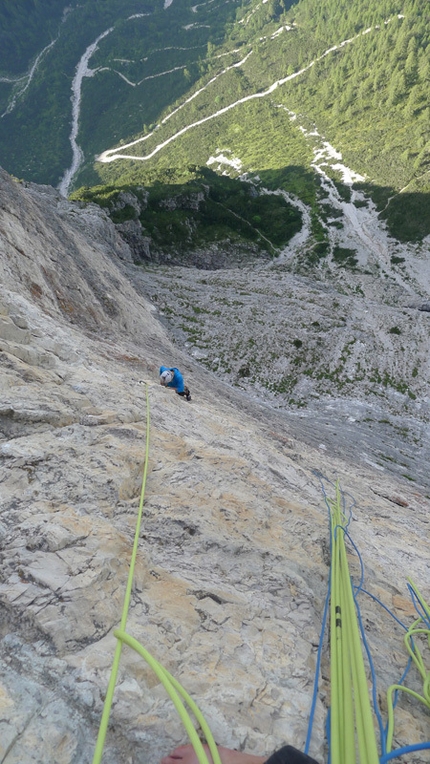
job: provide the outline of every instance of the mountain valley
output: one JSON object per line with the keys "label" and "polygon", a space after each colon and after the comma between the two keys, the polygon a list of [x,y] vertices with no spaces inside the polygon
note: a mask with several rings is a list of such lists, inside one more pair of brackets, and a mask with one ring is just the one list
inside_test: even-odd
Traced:
{"label": "mountain valley", "polygon": [[[149,393],[150,451],[148,481],[127,630],[177,676],[200,705],[218,742],[257,753],[269,752],[287,741],[303,749],[308,723],[329,563],[326,495],[333,496],[335,480],[340,482],[350,517],[350,534],[360,551],[368,595],[359,596],[374,662],[382,713],[385,689],[401,676],[408,658],[402,647],[404,624],[417,617],[406,587],[407,574],[425,591],[428,580],[428,542],[429,504],[425,464],[420,465],[405,426],[396,434],[396,419],[372,423],[365,448],[351,419],[362,417],[364,402],[346,402],[344,416],[334,407],[301,418],[304,409],[280,406],[225,382],[170,340],[152,304],[141,295],[143,289],[163,294],[164,266],[154,274],[133,263],[132,253],[102,209],[70,202],[50,187],[16,183],[2,171],[0,186],[1,271],[0,334],[2,404],[0,414],[1,517],[0,614],[2,650],[0,664],[0,756],[9,764],[91,764],[115,648],[114,630],[119,623],[137,514],[146,439],[145,381]],[[124,649],[102,762],[157,762],[172,747],[184,741],[184,732],[160,683],[132,651]],[[426,740],[429,714],[422,704],[402,696],[395,710],[395,748]],[[324,723],[328,702],[328,650],[324,647],[310,753],[321,761],[325,758]],[[177,278],[195,294],[198,280],[225,282],[233,279],[237,296],[251,275],[242,269],[210,271],[177,268]],[[192,391],[191,404],[158,384],[158,364],[175,360]],[[296,314],[299,303],[319,311],[316,290],[306,278],[285,274]],[[255,270],[256,290],[281,275]],[[418,672],[410,671],[406,683],[415,693],[421,690]],[[361,568],[351,549],[351,572],[357,581]],[[410,761],[426,764],[425,751],[410,754]],[[377,464],[372,450],[382,448],[387,459]],[[319,320],[329,321],[327,302]],[[335,288],[320,289],[332,300]],[[370,315],[381,320],[382,307]],[[378,602],[398,619],[395,623]]]}
{"label": "mountain valley", "polygon": [[[387,689],[401,678],[409,662],[403,643],[404,631],[418,616],[406,577],[413,578],[429,602],[430,442],[430,21],[428,0],[245,0],[208,0],[192,5],[182,0],[18,0],[0,7],[0,440],[0,762],[7,764],[91,764],[115,649],[135,530],[150,416],[148,480],[127,629],[181,681],[201,707],[219,744],[263,755],[288,742],[303,750],[313,718],[310,754],[322,763],[328,756],[326,725],[330,699],[330,650],[326,635],[318,663],[318,645],[330,572],[330,534],[326,514],[339,484],[349,530],[348,559],[375,671],[366,663],[381,757],[386,747]],[[136,653],[124,646],[103,758],[104,764],[153,764],[187,737],[160,682]],[[430,740],[422,677],[413,665],[395,705],[394,749]],[[193,395],[189,403],[159,385],[159,365],[179,366]],[[429,750],[409,750],[402,762],[427,764]],[[320,682],[311,712],[315,674]]]}

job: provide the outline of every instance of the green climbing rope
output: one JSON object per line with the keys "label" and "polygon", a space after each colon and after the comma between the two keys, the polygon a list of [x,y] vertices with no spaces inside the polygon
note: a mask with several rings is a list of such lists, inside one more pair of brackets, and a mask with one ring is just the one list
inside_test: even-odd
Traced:
{"label": "green climbing rope", "polygon": [[[144,467],[138,514],[129,571],[126,588],[120,625],[121,630],[125,631],[131,595],[134,572],[138,548],[143,509],[149,458],[149,450],[150,416],[148,386],[146,384],[146,443]],[[93,764],[99,764],[102,758],[103,750],[112,704],[122,649],[122,641],[118,639],[115,652],[107,691],[93,760]]]}
{"label": "green climbing rope", "polygon": [[[417,642],[414,638],[418,636],[425,637],[430,648],[430,629],[427,627],[430,619],[430,609],[419,590],[410,577],[408,579],[409,583],[421,607],[426,619],[421,617],[415,620],[406,633],[404,639],[406,648],[412,660],[419,672],[423,681],[423,693],[422,695],[402,685],[396,684],[390,686],[387,691],[387,705],[388,717],[387,740],[387,753],[391,752],[394,732],[394,696],[396,692],[401,691],[410,695],[430,709],[430,672],[426,670],[423,658]],[[428,624],[426,628],[421,627],[424,623]]]}
{"label": "green climbing rope", "polygon": [[131,596],[132,586],[139,541],[143,510],[149,458],[150,414],[148,387],[146,384],[146,448],[142,484],[136,528],[122,613],[120,628],[114,632],[117,642],[97,740],[92,764],[100,764],[102,757],[118,672],[123,642],[136,651],[146,660],[158,677],[167,691],[184,725],[197,756],[199,764],[209,764],[207,756],[189,715],[184,706],[181,697],[186,701],[197,720],[208,745],[214,764],[221,764],[217,748],[209,727],[202,713],[188,694],[175,678],[162,666],[155,659],[145,648],[125,631]]}
{"label": "green climbing rope", "polygon": [[376,738],[361,645],[360,635],[345,545],[345,531],[347,520],[342,510],[340,489],[337,483],[335,500],[330,502],[332,543],[330,627],[331,671],[331,764],[378,764],[379,760]]}

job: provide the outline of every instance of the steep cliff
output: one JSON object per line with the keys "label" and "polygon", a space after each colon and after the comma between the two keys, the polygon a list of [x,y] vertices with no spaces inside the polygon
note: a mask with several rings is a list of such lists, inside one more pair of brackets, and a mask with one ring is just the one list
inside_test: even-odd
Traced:
{"label": "steep cliff", "polygon": [[[350,458],[338,459],[328,450],[313,448],[292,436],[287,417],[222,382],[175,347],[147,301],[135,290],[127,274],[134,268],[130,252],[102,211],[96,208],[79,209],[47,187],[21,187],[2,172],[0,182],[1,517],[0,606],[1,621],[0,760],[8,764],[85,764],[91,762],[115,645],[113,631],[119,624],[135,527],[145,449],[146,405],[140,379],[148,382],[151,415],[150,464],[136,574],[127,629],[181,681],[204,710],[218,742],[263,754],[285,741],[303,747],[309,715],[319,633],[328,578],[328,522],[318,472],[341,485],[355,500],[350,531],[363,556],[367,589],[406,623],[415,618],[406,591],[406,576],[410,574],[428,597],[428,499],[418,486]],[[136,655],[124,648],[103,762],[155,762],[174,744],[184,740],[184,733],[161,685]],[[370,598],[362,600],[363,617],[378,673],[382,710],[384,689],[399,678],[407,660],[402,647],[402,629]],[[396,713],[396,746],[428,738],[428,715],[415,701],[401,698]],[[329,702],[328,651],[326,646],[311,753],[323,760],[325,708]],[[179,365],[194,396],[191,405],[158,385],[158,365],[163,363]],[[351,572],[359,578],[358,561],[351,555]],[[419,690],[418,678],[412,673],[409,685]],[[425,754],[415,754],[414,762],[425,762]]]}

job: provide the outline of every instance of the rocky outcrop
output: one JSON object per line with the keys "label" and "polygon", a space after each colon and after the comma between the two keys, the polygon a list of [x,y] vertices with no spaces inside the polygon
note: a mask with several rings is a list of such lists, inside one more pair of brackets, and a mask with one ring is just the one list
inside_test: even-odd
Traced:
{"label": "rocky outcrop", "polygon": [[378,283],[367,274],[342,275],[339,281],[333,272],[319,281],[283,270],[276,260],[269,263],[197,274],[190,268],[176,268],[174,280],[170,270],[161,268],[133,277],[137,286],[152,302],[179,342],[192,356],[231,384],[273,405],[292,416],[291,425],[312,444],[326,443],[329,448],[359,461],[370,461],[428,487],[430,483],[425,465],[430,457],[430,416],[428,342],[429,316],[412,305],[407,291]]}
{"label": "rocky outcrop", "polygon": [[112,212],[117,212],[125,210],[127,208],[131,208],[134,212],[136,219],[146,207],[149,194],[144,187],[138,186],[135,188],[139,193],[139,197],[134,193],[130,191],[120,191],[116,196],[110,207]]}
{"label": "rocky outcrop", "polygon": [[[157,191],[149,204],[150,194],[145,188],[137,186],[134,191],[124,190],[112,194],[108,201],[103,197],[99,202],[106,206],[101,208],[99,218],[105,222],[108,213],[115,225],[115,229],[124,241],[128,256],[121,251],[117,254],[123,259],[131,258],[137,264],[176,265],[211,270],[215,270],[248,264],[258,260],[267,261],[273,253],[273,246],[270,253],[261,247],[263,241],[254,242],[233,231],[228,239],[224,228],[220,239],[220,231],[210,228],[211,216],[207,209],[200,213],[209,195],[209,185],[201,184],[202,190],[176,193],[168,185]],[[85,207],[77,207],[86,210],[87,216],[94,212],[94,203]],[[144,214],[151,207],[150,224]],[[178,219],[168,214],[178,212],[184,213]],[[96,226],[96,235],[105,238],[103,232]],[[248,192],[253,197],[255,189],[251,188]],[[215,235],[216,241],[209,240],[211,235]],[[172,234],[166,236],[165,228]],[[70,202],[65,205],[70,209]],[[234,217],[241,218],[233,212]]]}
{"label": "rocky outcrop", "polygon": [[158,262],[157,255],[154,254],[151,247],[152,242],[151,238],[147,235],[142,226],[141,222],[137,219],[132,219],[116,225],[116,229],[129,247],[135,263],[146,262]]}
{"label": "rocky outcrop", "polygon": [[205,246],[181,248],[172,246],[167,250],[157,245],[144,228],[139,219],[132,219],[116,225],[116,229],[129,247],[135,264],[173,265],[191,267],[206,270],[216,270],[248,264],[253,260],[268,260],[268,254],[262,254],[259,248],[251,243],[242,242],[235,244],[228,240],[217,243],[210,243]]}
{"label": "rocky outcrop", "polygon": [[[148,480],[127,631],[145,645],[185,686],[203,710],[218,742],[262,754],[287,741],[302,748],[308,723],[319,633],[328,577],[328,524],[319,475],[338,480],[355,500],[349,531],[363,554],[367,589],[407,623],[416,617],[407,597],[405,578],[409,573],[428,596],[428,499],[419,486],[354,460],[336,458],[328,449],[310,447],[293,435],[288,417],[220,381],[173,345],[139,289],[131,284],[129,257],[110,222],[98,217],[103,234],[87,233],[88,212],[59,201],[55,193],[19,186],[2,173],[0,180],[1,290],[0,328],[1,386],[0,437],[1,500],[0,619],[0,759],[8,764],[84,764],[91,763],[115,647],[114,629],[119,625],[135,528],[146,442],[146,403],[142,378],[149,386],[151,426]],[[185,735],[163,687],[138,656],[124,647],[103,760],[107,764],[130,761],[155,762]],[[378,672],[379,692],[400,676],[407,659],[402,647],[402,633],[371,598],[362,598],[363,616]],[[396,746],[427,737],[428,715],[416,702],[401,697],[396,712]],[[311,753],[323,759],[325,711],[329,701],[328,650],[325,646]],[[190,404],[157,384],[160,362],[180,365],[194,398]],[[351,572],[359,577],[358,562],[351,553]]]}
{"label": "rocky outcrop", "polygon": [[214,271],[247,265],[251,262],[259,260],[263,262],[269,259],[268,253],[261,253],[261,250],[254,244],[245,242],[235,243],[229,240],[226,240],[190,249],[188,252],[175,252],[173,248],[167,255],[159,252],[158,257],[159,264],[181,266],[196,268],[200,270],[205,270]]}

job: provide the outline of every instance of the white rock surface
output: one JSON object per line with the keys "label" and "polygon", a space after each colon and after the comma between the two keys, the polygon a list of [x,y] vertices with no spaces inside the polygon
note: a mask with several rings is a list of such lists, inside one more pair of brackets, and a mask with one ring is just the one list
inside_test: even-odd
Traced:
{"label": "white rock surface", "polygon": [[[429,600],[429,499],[419,485],[301,442],[282,413],[251,399],[204,370],[172,344],[150,307],[124,274],[127,255],[112,226],[104,218],[96,235],[86,236],[85,213],[44,189],[22,188],[2,173],[0,180],[1,360],[0,451],[1,468],[0,563],[0,760],[8,764],[84,764],[91,763],[116,642],[112,632],[120,622],[139,499],[146,440],[146,404],[141,379],[148,381],[151,415],[150,462],[136,570],[127,628],[188,690],[206,715],[217,742],[257,753],[269,752],[286,741],[302,748],[306,736],[320,627],[328,576],[328,517],[317,471],[340,483],[355,501],[350,531],[364,558],[367,589],[408,624],[415,617],[407,596],[406,575],[412,576]],[[124,647],[103,762],[153,764],[185,735],[164,689],[138,655]],[[371,599],[362,598],[363,618],[377,668],[383,711],[385,687],[399,678],[406,662],[401,628]],[[430,737],[428,713],[414,701],[399,699],[395,743],[401,745]],[[325,712],[329,697],[328,652],[325,648],[311,753],[323,761]],[[179,365],[194,396],[191,405],[157,384],[159,363]],[[351,569],[356,581],[360,573],[357,559],[351,554]],[[415,755],[414,762],[426,762],[425,753]],[[410,686],[420,688],[413,672]]]}

